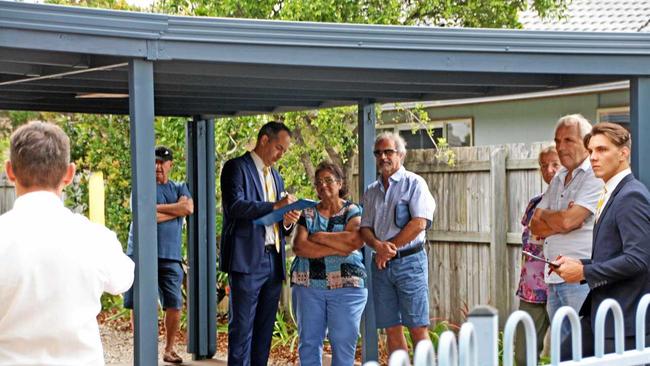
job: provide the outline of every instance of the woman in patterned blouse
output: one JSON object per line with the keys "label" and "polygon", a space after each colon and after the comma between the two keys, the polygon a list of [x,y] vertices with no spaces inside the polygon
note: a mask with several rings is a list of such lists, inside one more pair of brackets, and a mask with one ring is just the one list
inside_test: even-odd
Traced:
{"label": "woman in patterned blouse", "polygon": [[347,366],[354,364],[355,353],[361,316],[367,300],[367,290],[365,286],[366,273],[359,249],[364,245],[359,234],[361,210],[359,206],[345,199],[347,191],[342,171],[337,165],[323,161],[317,168],[315,175],[315,186],[320,201],[315,208],[304,210],[299,221],[293,249],[297,256],[291,266],[292,302],[296,315],[300,342],[299,347],[300,364],[304,366],[321,365],[323,342],[326,334],[332,347],[332,365]]}

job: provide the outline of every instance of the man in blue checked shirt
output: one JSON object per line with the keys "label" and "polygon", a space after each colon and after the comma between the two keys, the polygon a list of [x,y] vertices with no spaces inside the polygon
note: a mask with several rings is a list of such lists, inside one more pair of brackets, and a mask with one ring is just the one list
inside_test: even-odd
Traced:
{"label": "man in blue checked shirt", "polygon": [[402,326],[407,326],[414,344],[428,338],[429,313],[428,270],[427,254],[424,250],[425,240],[425,230],[431,225],[436,205],[425,180],[421,177],[405,169],[402,164],[406,154],[406,144],[403,138],[397,134],[386,132],[376,137],[374,148],[374,153],[380,178],[368,186],[363,198],[363,211],[360,231],[365,243],[375,250],[372,271],[377,327],[386,329],[389,354],[399,349],[407,350],[407,345]]}

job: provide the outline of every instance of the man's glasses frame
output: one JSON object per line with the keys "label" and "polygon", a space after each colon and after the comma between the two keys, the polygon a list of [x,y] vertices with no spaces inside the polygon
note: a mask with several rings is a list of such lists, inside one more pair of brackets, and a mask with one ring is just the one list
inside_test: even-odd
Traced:
{"label": "man's glasses frame", "polygon": [[340,181],[336,178],[328,177],[324,179],[319,179],[315,180],[315,186],[317,187],[323,184],[330,185],[334,184],[335,183]]}
{"label": "man's glasses frame", "polygon": [[393,149],[389,149],[379,150],[379,149],[373,151],[373,155],[377,158],[381,157],[382,155],[386,155],[387,157],[391,157],[397,153],[397,150]]}

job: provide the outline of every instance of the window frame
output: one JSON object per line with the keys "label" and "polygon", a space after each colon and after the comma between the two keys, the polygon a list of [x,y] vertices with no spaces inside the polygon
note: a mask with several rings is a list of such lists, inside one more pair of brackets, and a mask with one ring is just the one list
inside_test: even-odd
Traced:
{"label": "window frame", "polygon": [[613,107],[597,108],[596,113],[596,123],[600,123],[601,121],[601,116],[602,114],[619,112],[626,112],[630,115],[630,109],[629,105],[625,105],[621,106]]}
{"label": "window frame", "polygon": [[399,133],[399,131],[418,129],[418,130],[429,129],[442,128],[442,137],[449,141],[447,131],[448,124],[453,123],[469,123],[470,127],[470,146],[460,146],[463,147],[474,147],[474,117],[455,117],[453,118],[437,119],[424,123],[413,122],[407,123],[403,123],[397,122],[376,124],[376,129],[378,134],[382,130],[388,130],[395,133]]}

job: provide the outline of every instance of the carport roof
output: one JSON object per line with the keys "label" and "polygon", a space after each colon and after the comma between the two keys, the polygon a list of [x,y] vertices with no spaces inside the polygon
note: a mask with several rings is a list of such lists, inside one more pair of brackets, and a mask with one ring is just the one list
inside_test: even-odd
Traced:
{"label": "carport roof", "polygon": [[596,33],[409,27],[250,20],[176,16],[0,1],[0,109],[129,114],[128,98],[92,98],[94,93],[128,95],[128,61],[134,58],[154,61],[155,111],[157,115],[228,115],[272,113],[375,102],[379,103],[454,99],[512,94],[593,84],[628,79],[632,76],[650,75],[650,33]]}

